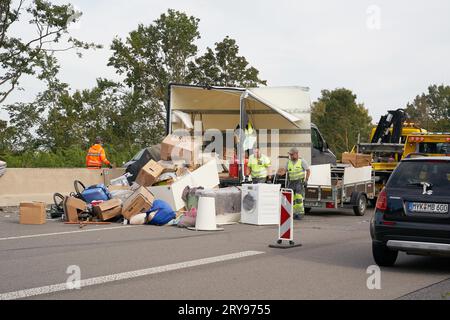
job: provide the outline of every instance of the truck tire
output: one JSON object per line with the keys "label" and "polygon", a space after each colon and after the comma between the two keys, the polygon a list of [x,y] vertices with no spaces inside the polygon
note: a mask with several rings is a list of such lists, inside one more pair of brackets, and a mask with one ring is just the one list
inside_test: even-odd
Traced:
{"label": "truck tire", "polygon": [[360,193],[359,193],[356,199],[355,205],[353,207],[354,214],[357,216],[363,216],[365,213],[367,206],[367,198],[364,194]]}
{"label": "truck tire", "polygon": [[389,249],[384,243],[373,241],[372,244],[372,249],[373,257],[377,265],[387,267],[393,266],[395,263],[398,256],[398,251],[392,250]]}

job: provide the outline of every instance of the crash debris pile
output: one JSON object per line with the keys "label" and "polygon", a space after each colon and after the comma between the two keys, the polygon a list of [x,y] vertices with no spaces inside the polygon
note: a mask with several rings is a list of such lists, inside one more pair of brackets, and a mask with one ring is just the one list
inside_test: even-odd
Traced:
{"label": "crash debris pile", "polygon": [[[55,194],[54,199],[55,204],[51,206],[50,213],[51,218],[60,218],[67,224],[96,224],[119,223],[137,225],[151,224],[160,226],[165,225],[171,225],[181,227],[190,227],[195,226],[199,196],[215,197],[217,220],[226,223],[239,221],[241,191],[236,187],[219,189],[219,173],[225,171],[215,154],[200,154],[194,159],[197,146],[191,138],[179,137],[169,135],[162,142],[160,152],[160,160],[151,154],[151,160],[144,162],[141,158],[150,154],[142,152],[141,157],[133,163],[133,167],[120,177],[111,180],[107,186],[101,184],[85,186],[82,181],[74,181],[74,192],[68,195]],[[45,203],[21,203],[21,223],[29,223],[38,224],[45,223]]]}

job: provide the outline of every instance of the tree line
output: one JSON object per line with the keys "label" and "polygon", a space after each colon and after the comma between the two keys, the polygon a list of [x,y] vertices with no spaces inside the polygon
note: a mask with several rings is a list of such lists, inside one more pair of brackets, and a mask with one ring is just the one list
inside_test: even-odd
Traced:
{"label": "tree line", "polygon": [[[106,64],[115,70],[122,80],[115,81],[98,77],[95,87],[72,91],[70,85],[59,79],[60,64],[57,58],[58,52],[65,51],[72,52],[82,58],[84,51],[102,49],[101,45],[82,41],[73,37],[68,26],[82,17],[82,13],[74,11],[70,4],[57,5],[41,0],[0,0],[0,107],[9,114],[9,121],[0,120],[0,159],[7,161],[9,167],[82,167],[87,149],[97,135],[105,140],[105,147],[112,162],[119,165],[128,160],[140,149],[160,142],[165,132],[165,110],[169,82],[192,84],[249,87],[267,85],[267,81],[260,78],[259,71],[243,56],[239,54],[239,47],[236,41],[228,36],[202,51],[196,44],[200,37],[199,26],[200,20],[183,12],[170,9],[148,25],[140,24],[123,39],[115,37],[110,45],[112,54]],[[320,98],[312,105],[312,119],[317,124],[332,148],[337,154],[350,149],[356,142],[358,134],[364,139],[369,137],[372,120],[363,104],[356,102],[356,96],[351,90],[341,88],[333,90],[323,90]],[[425,125],[434,130],[450,130],[450,87],[443,86],[430,86],[429,92],[418,97],[407,106],[408,113],[421,125]],[[16,90],[22,90],[20,83],[24,76],[34,76],[44,84],[45,88],[31,103],[18,102],[7,104],[7,97]],[[14,24],[28,24],[35,29],[37,36],[29,39],[14,37],[11,31]]]}

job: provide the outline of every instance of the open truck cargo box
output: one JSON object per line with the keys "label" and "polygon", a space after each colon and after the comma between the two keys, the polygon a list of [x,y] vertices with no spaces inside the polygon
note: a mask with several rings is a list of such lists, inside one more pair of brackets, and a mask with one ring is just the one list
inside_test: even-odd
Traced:
{"label": "open truck cargo box", "polygon": [[186,187],[203,187],[208,189],[216,187],[220,184],[217,168],[217,164],[215,159],[213,159],[206,164],[182,177],[170,185],[158,186],[153,186],[148,189],[155,197],[168,203],[175,212],[181,209],[186,205],[182,198],[183,192]]}
{"label": "open truck cargo box", "polygon": [[[258,141],[261,151],[271,158],[274,170],[285,165],[287,161],[287,154],[290,148],[297,147],[302,157],[311,163],[311,129],[309,89],[302,87],[269,87],[245,89],[241,88],[211,87],[171,84],[169,90],[168,126],[166,130],[168,134],[180,129],[192,130],[193,124],[197,121],[201,122],[203,132],[209,129],[219,129],[224,136],[223,147],[229,137],[226,131],[244,127],[248,119],[259,134],[262,129],[267,129],[267,141]],[[278,130],[278,139],[271,135],[272,130]],[[286,157],[280,159],[280,155]]]}

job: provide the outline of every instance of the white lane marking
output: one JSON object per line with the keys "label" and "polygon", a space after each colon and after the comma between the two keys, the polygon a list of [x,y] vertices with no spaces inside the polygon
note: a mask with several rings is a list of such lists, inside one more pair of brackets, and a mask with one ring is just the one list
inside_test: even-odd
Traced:
{"label": "white lane marking", "polygon": [[[262,254],[266,253],[259,251],[245,251],[236,253],[212,257],[189,261],[144,269],[114,274],[86,279],[80,281],[81,290],[84,287],[96,285],[150,275],[199,266],[236,259]],[[5,293],[0,294],[0,300],[11,300],[46,294],[75,289],[69,289],[67,283],[61,283],[53,285]]]}
{"label": "white lane marking", "polygon": [[68,234],[76,233],[89,232],[95,231],[110,230],[116,229],[127,228],[138,227],[138,225],[133,225],[135,226],[129,225],[124,226],[113,227],[99,228],[91,229],[72,231],[58,232],[54,233],[38,234],[31,235],[17,236],[12,237],[0,238],[0,241],[8,240],[21,239],[39,237]]}

